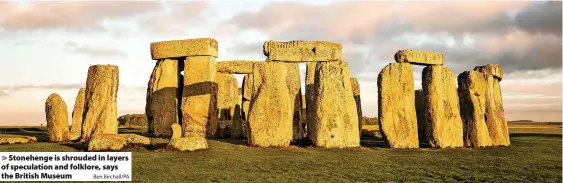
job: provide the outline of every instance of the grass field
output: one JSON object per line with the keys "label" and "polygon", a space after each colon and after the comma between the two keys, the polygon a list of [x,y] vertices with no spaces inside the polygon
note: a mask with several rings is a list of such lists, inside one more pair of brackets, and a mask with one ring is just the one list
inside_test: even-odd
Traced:
{"label": "grass field", "polygon": [[[389,181],[442,182],[562,182],[562,148],[561,125],[548,127],[541,125],[536,128],[529,126],[510,126],[512,147],[472,149],[447,149],[441,150],[426,148],[403,150],[383,148],[380,138],[363,138],[361,148],[339,150],[335,149],[320,149],[307,146],[293,146],[283,149],[247,147],[239,140],[208,140],[209,149],[195,152],[176,152],[163,149],[167,139],[153,139],[153,145],[142,148],[126,148],[121,151],[133,151],[133,182],[366,182]],[[41,142],[33,144],[0,145],[0,151],[81,151],[84,145],[74,144],[59,144]],[[35,135],[41,140],[47,136],[42,128],[28,127],[8,128],[4,127],[1,135]],[[136,133],[138,129],[120,129],[120,132]],[[378,129],[371,125],[369,129]]]}

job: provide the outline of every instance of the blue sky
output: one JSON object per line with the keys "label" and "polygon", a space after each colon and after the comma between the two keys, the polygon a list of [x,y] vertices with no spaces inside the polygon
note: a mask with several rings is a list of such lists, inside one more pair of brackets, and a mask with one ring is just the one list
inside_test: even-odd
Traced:
{"label": "blue sky", "polygon": [[[377,116],[377,75],[384,66],[393,61],[393,54],[400,49],[417,49],[442,52],[446,59],[445,65],[458,74],[475,66],[490,63],[499,63],[505,71],[505,77],[501,83],[506,116],[509,120],[526,119],[541,121],[561,121],[561,2],[393,2],[309,1],[305,2],[267,1],[229,2],[225,1],[197,2],[192,1],[94,2],[65,1],[61,2],[25,2],[2,1],[0,5],[0,106],[0,125],[36,125],[45,122],[44,103],[50,93],[58,93],[63,97],[71,114],[78,88],[84,87],[88,66],[96,64],[114,64],[120,67],[120,86],[118,96],[118,109],[120,114],[144,112],[146,86],[155,61],[151,60],[149,46],[151,42],[178,39],[209,37],[217,39],[219,43],[219,60],[264,60],[262,49],[263,42],[270,39],[282,41],[297,40],[327,40],[342,43],[344,58],[349,62],[351,74],[359,79],[361,87],[363,114],[369,116]],[[414,66],[416,87],[420,89],[420,78],[422,67]],[[302,75],[304,79],[304,64],[300,64]],[[240,87],[242,75],[237,75]]]}

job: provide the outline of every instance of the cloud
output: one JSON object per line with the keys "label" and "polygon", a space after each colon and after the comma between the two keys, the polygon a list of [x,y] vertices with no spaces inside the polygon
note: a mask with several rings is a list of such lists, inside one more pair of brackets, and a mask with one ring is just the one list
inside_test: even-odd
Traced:
{"label": "cloud", "polygon": [[532,5],[525,9],[515,17],[516,22],[519,27],[529,32],[536,33],[548,33],[557,35],[561,36],[562,30],[562,2],[558,1],[559,2],[549,1],[551,2],[535,3]]}
{"label": "cloud", "polygon": [[28,3],[14,2],[3,2],[0,4],[1,8],[0,15],[0,28],[12,31],[23,30],[54,29],[81,30],[101,30],[103,20],[107,19],[129,17],[160,9],[160,2],[154,1],[133,2],[121,1],[116,2],[104,1],[94,1],[90,2],[84,1],[44,2],[37,2],[33,1]]}
{"label": "cloud", "polygon": [[119,57],[123,58],[128,56],[128,54],[123,51],[122,51],[115,47],[103,47],[84,45],[80,45],[74,42],[67,42],[66,45],[67,49],[77,53],[84,54],[90,57],[97,58],[118,57]]}
{"label": "cloud", "polygon": [[162,11],[157,11],[152,13],[148,16],[143,18],[139,24],[141,29],[146,29],[152,33],[163,34],[183,34],[187,33],[189,29],[194,27],[194,24],[204,24],[208,17],[201,17],[202,14],[209,6],[208,2],[198,1],[193,1],[181,2],[177,1],[175,2],[167,2],[163,5],[167,8]]}

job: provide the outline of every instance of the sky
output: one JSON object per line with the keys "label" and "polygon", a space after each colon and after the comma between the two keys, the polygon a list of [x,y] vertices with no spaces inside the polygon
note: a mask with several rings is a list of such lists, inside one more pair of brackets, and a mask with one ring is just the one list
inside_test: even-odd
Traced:
{"label": "sky", "polygon": [[[361,91],[363,115],[373,117],[377,116],[377,76],[383,67],[394,61],[393,55],[400,49],[415,49],[440,52],[446,57],[445,65],[457,74],[488,63],[498,63],[503,69],[505,74],[501,84],[506,120],[561,121],[562,101],[562,2],[501,1],[483,2],[452,2],[314,1],[210,1],[206,2],[186,1],[125,1],[121,2],[99,1],[94,2],[76,1],[46,2],[12,1],[0,1],[0,125],[34,125],[45,124],[45,101],[52,92],[61,95],[67,106],[70,118],[78,89],[85,86],[88,66],[98,64],[113,64],[119,66],[118,114],[144,113],[146,89],[155,61],[151,59],[149,46],[151,42],[205,37],[215,38],[219,43],[219,56],[216,60],[265,60],[261,47],[266,40],[288,41],[293,40],[326,40],[343,44],[343,59],[347,60],[351,75],[359,80]],[[416,90],[421,87],[422,66],[413,66]],[[305,64],[300,64],[302,84],[304,79]],[[236,75],[240,88],[243,75]]]}

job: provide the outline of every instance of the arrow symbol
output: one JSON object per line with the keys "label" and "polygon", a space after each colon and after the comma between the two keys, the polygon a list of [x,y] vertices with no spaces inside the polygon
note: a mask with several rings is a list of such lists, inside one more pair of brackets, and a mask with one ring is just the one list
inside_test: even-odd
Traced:
{"label": "arrow symbol", "polygon": [[2,156],[2,160],[6,160],[8,158],[6,156]]}

